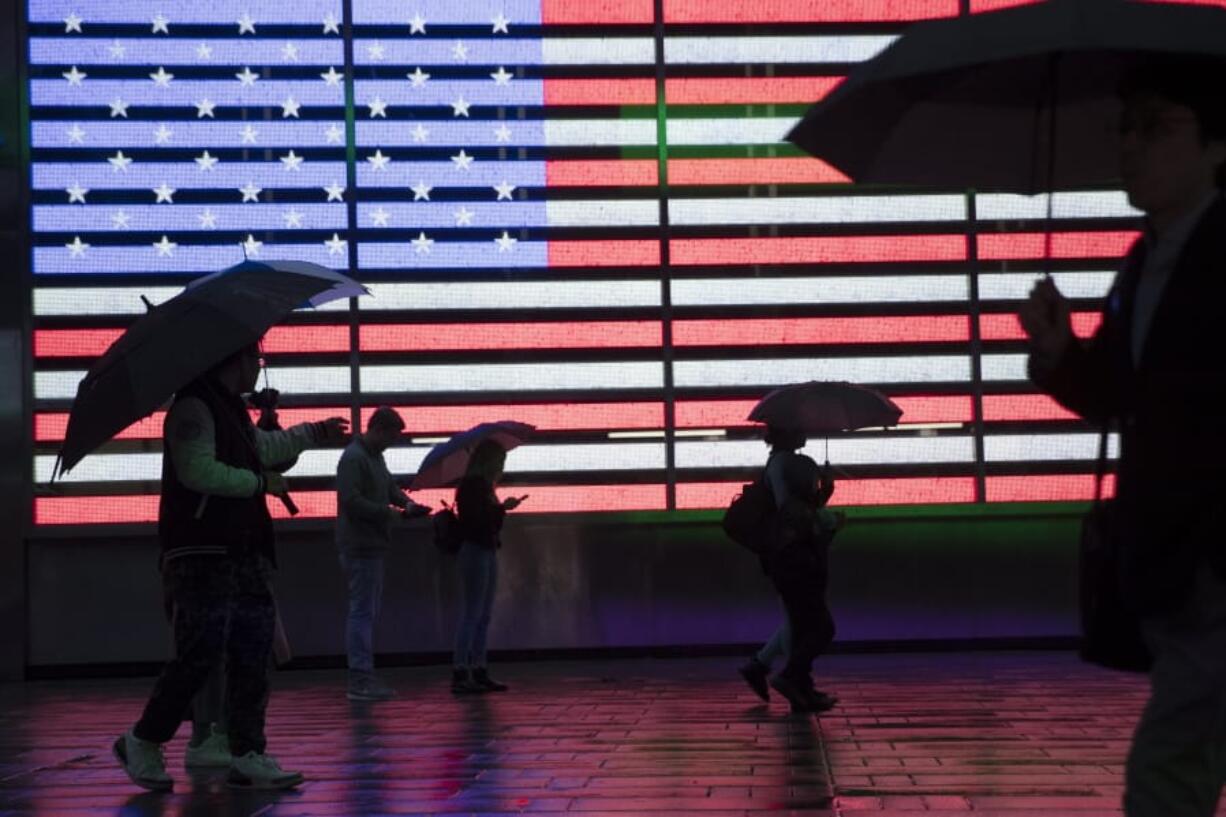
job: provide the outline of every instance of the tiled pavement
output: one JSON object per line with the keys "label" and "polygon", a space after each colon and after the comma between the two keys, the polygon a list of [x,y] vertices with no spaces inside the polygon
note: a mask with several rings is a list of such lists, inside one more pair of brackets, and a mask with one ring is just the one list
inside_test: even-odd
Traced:
{"label": "tiled pavement", "polygon": [[177,782],[174,794],[139,793],[109,757],[109,742],[135,718],[151,680],[46,682],[0,686],[0,815],[262,815],[276,816],[570,812],[597,815],[663,814],[714,817],[771,813],[876,817],[907,814],[1096,817],[1119,814],[1122,768],[1129,737],[1147,689],[1143,678],[1093,670],[1060,653],[834,656],[821,661],[821,685],[842,698],[838,708],[819,719],[790,715],[781,700],[763,706],[740,682],[731,659],[521,663],[496,668],[514,688],[507,694],[455,699],[445,689],[446,668],[400,669],[385,674],[402,694],[392,703],[352,704],[343,697],[343,672],[280,673],[270,709],[270,750],[286,767],[305,770],[309,780],[297,792],[277,795],[229,792],[220,772],[191,778],[182,770],[183,733],[169,746],[168,761]]}

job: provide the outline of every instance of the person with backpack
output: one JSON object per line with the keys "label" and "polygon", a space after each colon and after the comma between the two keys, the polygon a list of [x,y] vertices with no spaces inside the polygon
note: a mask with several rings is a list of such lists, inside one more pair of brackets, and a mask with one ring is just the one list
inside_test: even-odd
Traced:
{"label": "person with backpack", "polygon": [[507,691],[508,686],[489,677],[486,644],[497,584],[497,552],[501,545],[500,533],[506,513],[516,508],[526,497],[512,497],[499,501],[494,488],[502,478],[507,451],[497,442],[489,438],[477,446],[456,489],[455,506],[460,544],[457,555],[461,587],[461,612],[456,634],[451,689],[454,694],[464,694]]}
{"label": "person with backpack", "polygon": [[348,678],[347,699],[357,701],[381,701],[394,697],[394,691],[376,677],[373,666],[373,630],[382,599],[385,555],[390,548],[392,524],[401,519],[427,515],[430,509],[411,500],[396,484],[382,455],[400,436],[405,426],[403,418],[392,407],[382,406],[373,413],[363,434],[356,436],[345,449],[338,463],[335,535],[340,561],[348,583],[348,609],[346,631]]}
{"label": "person with backpack", "polygon": [[788,618],[757,655],[739,670],[760,698],[768,699],[767,679],[774,656],[787,654],[786,667],[768,683],[785,697],[796,712],[823,712],[833,707],[836,699],[814,688],[811,675],[811,662],[831,644],[836,628],[826,600],[829,543],[843,520],[825,507],[835,487],[829,467],[821,468],[808,456],[798,453],[807,440],[801,431],[768,425],[765,440],[771,449],[762,477],[745,491],[753,494],[759,506],[755,547],[764,569],[781,596]]}

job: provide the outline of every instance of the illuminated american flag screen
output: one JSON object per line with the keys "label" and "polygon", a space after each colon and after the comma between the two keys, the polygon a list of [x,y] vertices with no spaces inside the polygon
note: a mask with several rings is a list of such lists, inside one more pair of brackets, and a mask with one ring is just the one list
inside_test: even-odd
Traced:
{"label": "illuminated american flag screen", "polygon": [[[41,525],[150,521],[157,515],[161,413],[128,429],[52,485],[48,481],[81,373],[144,307],[172,296],[189,278],[253,259],[304,259],[353,272],[374,296],[297,315],[266,338],[271,384],[283,392],[285,423],[390,404],[402,408],[410,440],[387,453],[394,473],[411,476],[433,440],[488,419],[516,419],[536,424],[540,435],[508,457],[508,481],[532,496],[524,512],[702,509],[724,506],[765,457],[759,431],[744,419],[754,401],[776,385],[810,379],[848,380],[879,387],[905,408],[901,427],[835,435],[828,457],[843,472],[836,505],[902,505],[1089,498],[1097,436],[1028,384],[1016,307],[1042,267],[1045,201],[1014,196],[859,187],[781,140],[800,113],[915,20],[958,15],[959,0],[476,0],[155,1],[31,0],[28,8],[35,349],[36,522]],[[1079,301],[1078,330],[1089,332],[1118,259],[1135,236],[1137,218],[1117,191],[1062,191],[1054,200],[1056,281]],[[331,517],[337,449],[306,452],[289,475],[304,516]],[[807,450],[825,460],[820,439]]]}

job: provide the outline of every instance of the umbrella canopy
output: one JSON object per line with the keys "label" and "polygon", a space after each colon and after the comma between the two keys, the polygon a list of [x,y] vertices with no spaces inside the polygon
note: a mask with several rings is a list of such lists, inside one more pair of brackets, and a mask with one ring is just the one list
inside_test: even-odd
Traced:
{"label": "umbrella canopy", "polygon": [[411,484],[412,489],[444,487],[459,481],[466,473],[470,459],[479,445],[487,440],[492,440],[508,451],[518,446],[535,431],[535,426],[515,421],[498,421],[483,423],[453,436],[448,440],[433,447],[423,460]]}
{"label": "umbrella canopy", "polygon": [[361,284],[322,266],[300,262],[247,262],[190,284],[184,291],[140,317],[96,360],[78,386],[59,458],[59,472],[66,472],[91,451],[130,424],[158,409],[177,391],[237,351],[259,340],[268,329],[295,309],[367,292]]}
{"label": "umbrella canopy", "polygon": [[1226,9],[1118,0],[1049,0],[1044,3],[914,25],[884,51],[857,67],[834,92],[811,108],[786,138],[810,153],[824,159],[860,183],[903,183],[1033,193],[1054,189],[1118,183],[1119,107],[1117,92],[1122,70],[1137,56],[1179,55],[1226,59]]}
{"label": "umbrella canopy", "polygon": [[748,418],[753,421],[812,434],[822,434],[868,427],[894,426],[904,412],[893,401],[876,390],[846,382],[811,381],[782,387],[766,395],[751,411]]}

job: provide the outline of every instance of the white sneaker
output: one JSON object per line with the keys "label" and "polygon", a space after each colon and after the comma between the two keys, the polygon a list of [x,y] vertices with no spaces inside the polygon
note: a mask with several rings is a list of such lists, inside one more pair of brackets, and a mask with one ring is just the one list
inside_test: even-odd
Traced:
{"label": "white sneaker", "polygon": [[125,772],[133,783],[143,788],[154,791],[170,791],[173,787],[173,781],[166,771],[162,745],[138,739],[129,730],[114,741],[111,752],[121,764]]}
{"label": "white sneaker", "polygon": [[187,745],[184,756],[184,768],[223,768],[231,766],[232,758],[227,734],[218,730],[215,723],[210,728],[210,735],[197,746]]}
{"label": "white sneaker", "polygon": [[303,782],[305,776],[300,772],[293,772],[282,770],[275,759],[266,754],[261,754],[251,751],[244,755],[233,757],[227,782],[231,787],[250,789],[285,789],[292,788]]}

